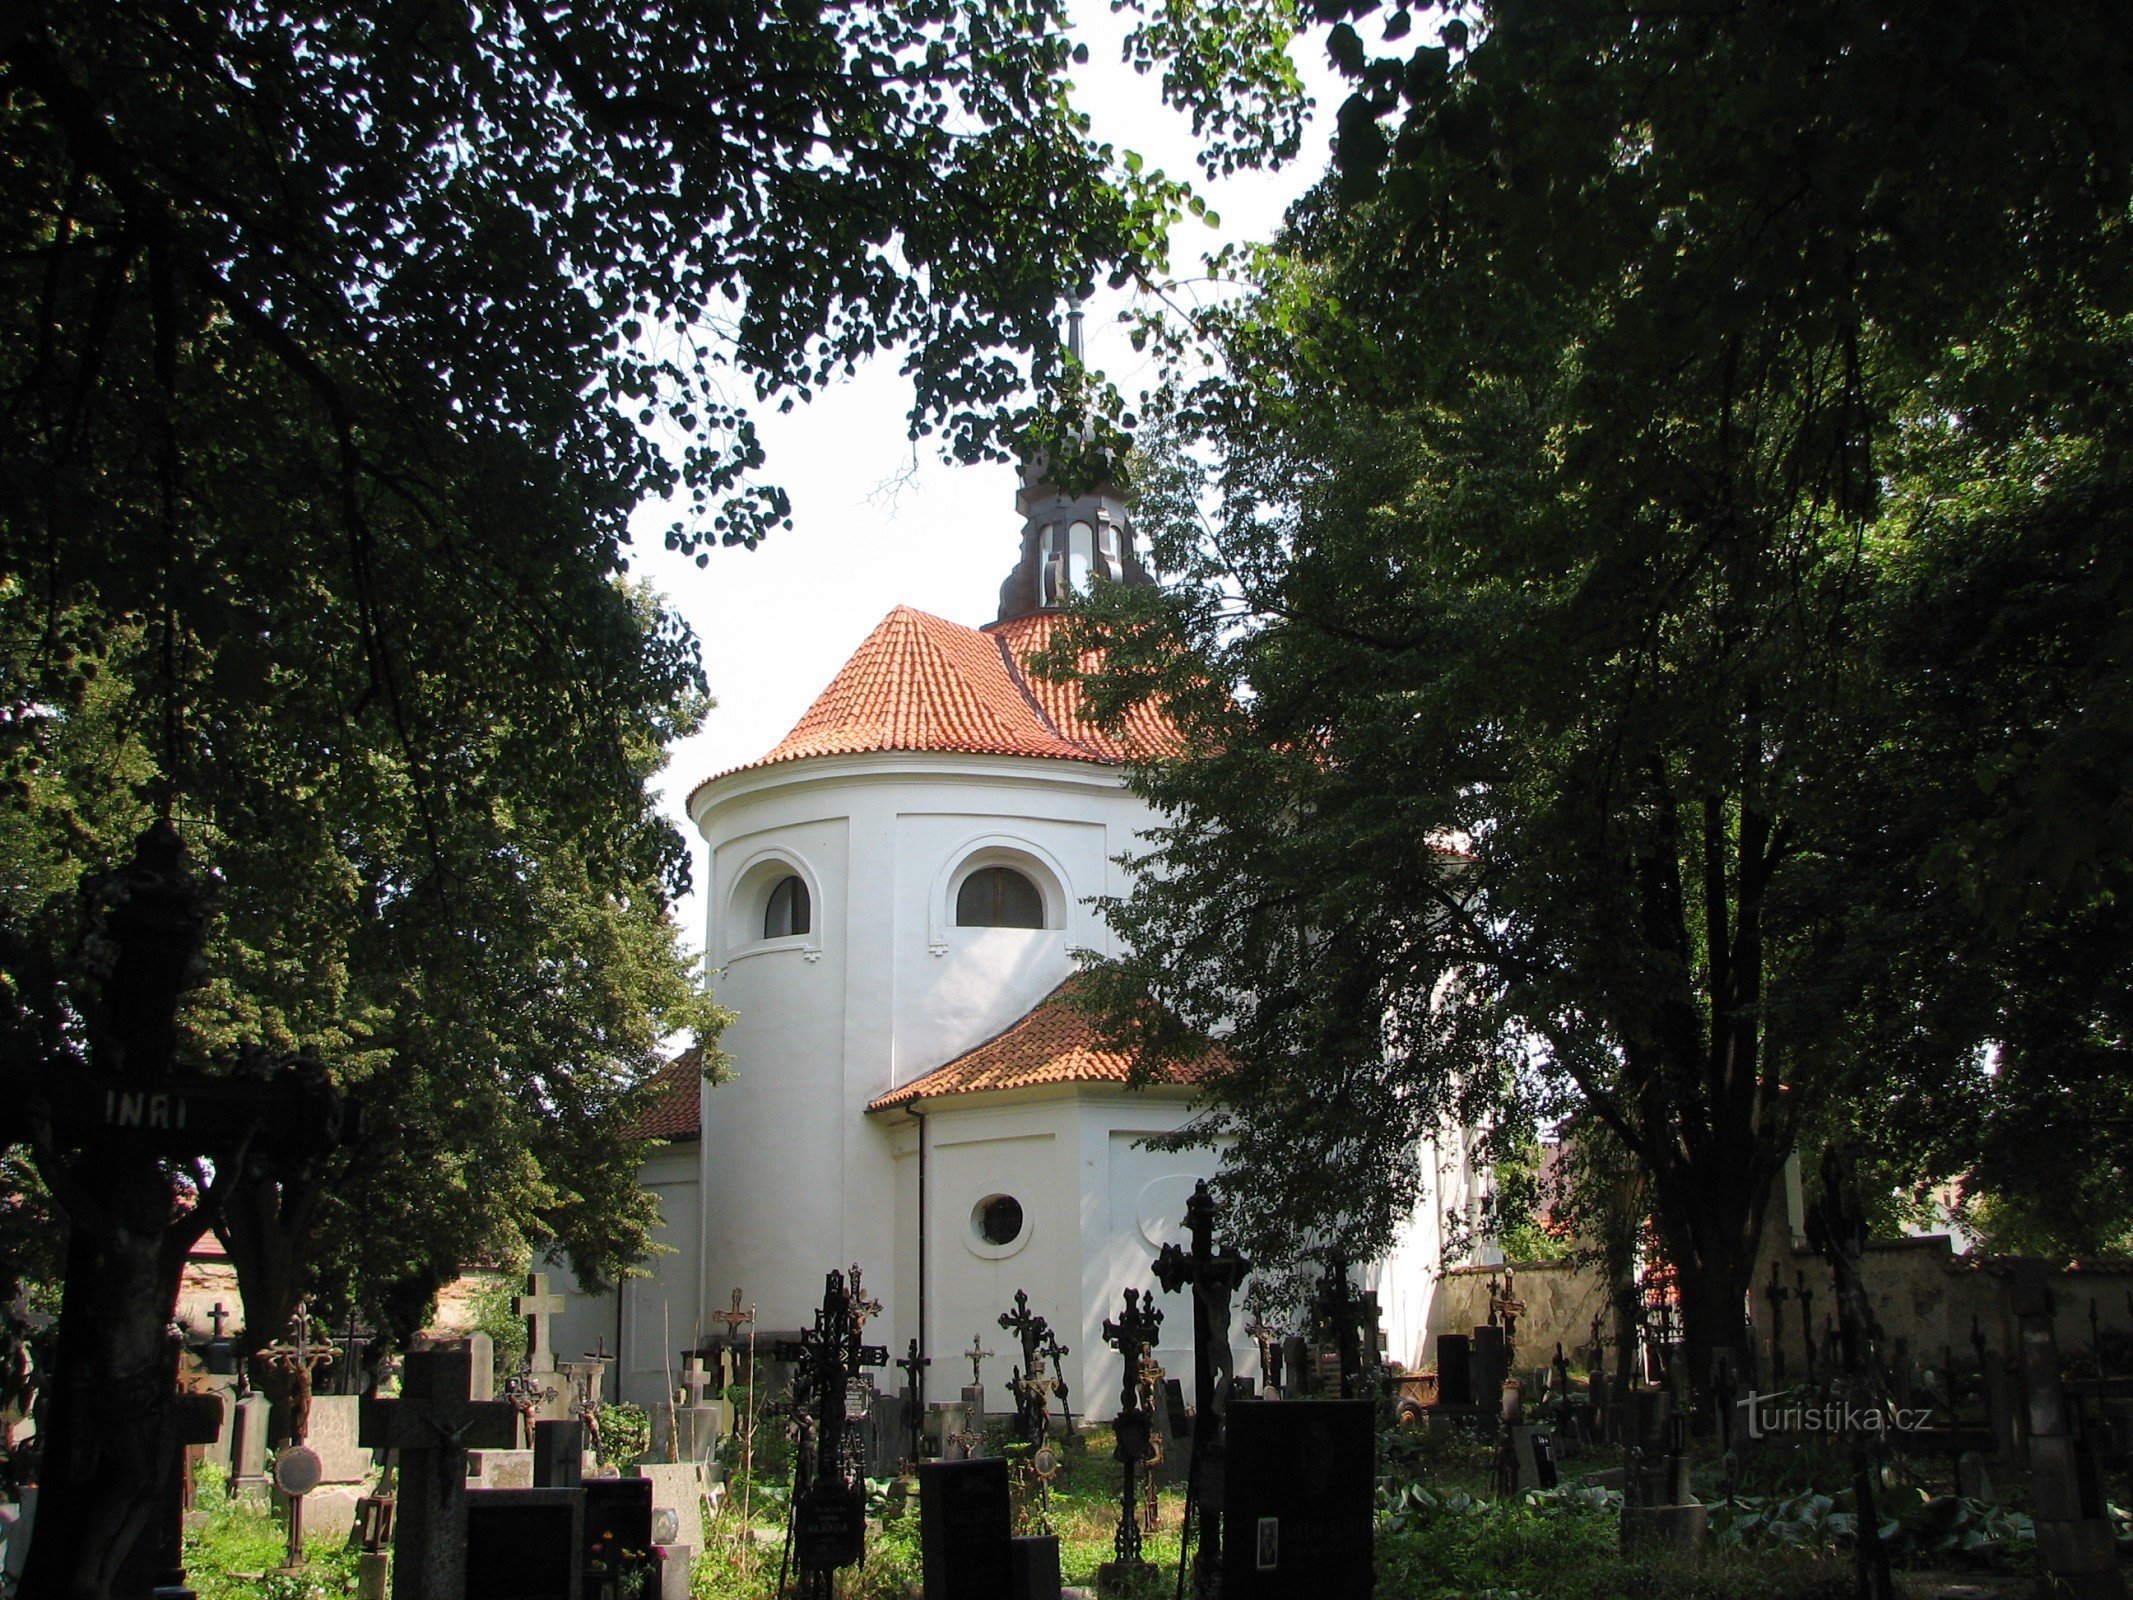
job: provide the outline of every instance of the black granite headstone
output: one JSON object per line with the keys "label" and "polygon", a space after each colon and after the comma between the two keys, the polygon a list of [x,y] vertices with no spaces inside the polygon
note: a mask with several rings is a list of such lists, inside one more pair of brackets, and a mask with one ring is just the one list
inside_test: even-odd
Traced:
{"label": "black granite headstone", "polygon": [[1304,1396],[1315,1392],[1315,1379],[1308,1342],[1301,1334],[1290,1334],[1283,1339],[1283,1368],[1286,1379],[1284,1394],[1289,1397]]}
{"label": "black granite headstone", "polygon": [[1051,1535],[1030,1535],[1011,1538],[1011,1600],[1060,1600],[1062,1580],[1058,1537]]}
{"label": "black granite headstone", "polygon": [[1471,1341],[1470,1368],[1474,1403],[1494,1412],[1499,1403],[1501,1390],[1509,1369],[1509,1353],[1502,1327],[1483,1325],[1474,1328]]}
{"label": "black granite headstone", "polygon": [[563,1420],[539,1420],[533,1424],[533,1482],[536,1487],[575,1488],[583,1483],[584,1422],[574,1418]]}
{"label": "black granite headstone", "polygon": [[1322,1400],[1234,1408],[1229,1416],[1222,1589],[1224,1600],[1369,1600],[1373,1589],[1373,1538],[1375,1407],[1369,1400]]}
{"label": "black granite headstone", "polygon": [[536,1488],[503,1490],[471,1490],[466,1493],[467,1525],[466,1600],[580,1600],[587,1535],[586,1494],[581,1488]]}
{"label": "black granite headstone", "polygon": [[652,1478],[598,1478],[586,1480],[580,1492],[585,1496],[584,1555],[588,1568],[597,1567],[612,1580],[629,1567],[647,1565],[652,1544]]}
{"label": "black granite headstone", "polygon": [[919,1463],[921,1544],[924,1590],[927,1600],[1003,1600],[1016,1592],[1008,1466],[1004,1457]]}
{"label": "black granite headstone", "polygon": [[1471,1341],[1466,1335],[1440,1334],[1436,1342],[1438,1382],[1435,1401],[1438,1405],[1452,1407],[1468,1407],[1474,1404],[1471,1365]]}

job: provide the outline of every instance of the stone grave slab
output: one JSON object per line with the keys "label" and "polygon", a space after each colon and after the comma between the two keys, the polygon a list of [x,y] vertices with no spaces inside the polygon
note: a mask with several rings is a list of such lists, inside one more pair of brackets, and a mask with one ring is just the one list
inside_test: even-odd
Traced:
{"label": "stone grave slab", "polygon": [[466,1494],[466,1600],[582,1600],[587,1528],[586,1497],[582,1489],[528,1489],[472,1490]]}
{"label": "stone grave slab", "polygon": [[265,1396],[255,1393],[237,1400],[234,1407],[231,1449],[231,1492],[236,1495],[264,1500],[268,1492],[267,1469],[267,1435],[269,1408]]}
{"label": "stone grave slab", "polygon": [[652,1502],[654,1509],[669,1508],[676,1513],[678,1525],[671,1538],[663,1542],[704,1549],[702,1506],[706,1489],[702,1468],[692,1461],[672,1464],[640,1463],[633,1469],[633,1476],[650,1479],[652,1483]]}
{"label": "stone grave slab", "polygon": [[919,1464],[921,1545],[926,1600],[997,1600],[1013,1592],[1012,1519],[1008,1467],[1003,1457]]}
{"label": "stone grave slab", "polygon": [[692,1600],[691,1579],[694,1551],[690,1546],[677,1544],[654,1544],[652,1551],[652,1580],[645,1600]]}
{"label": "stone grave slab", "polygon": [[474,1449],[466,1452],[467,1483],[470,1489],[525,1489],[534,1487],[534,1453],[528,1449]]}
{"label": "stone grave slab", "polygon": [[1233,1408],[1228,1423],[1222,1586],[1223,1600],[1370,1600],[1374,1577],[1373,1538],[1375,1407],[1370,1400],[1306,1400]]}
{"label": "stone grave slab", "polygon": [[1552,1438],[1548,1430],[1528,1424],[1516,1424],[1509,1429],[1510,1441],[1520,1489],[1551,1489],[1557,1486],[1559,1479]]}
{"label": "stone grave slab", "polygon": [[360,1420],[360,1397],[352,1395],[313,1396],[305,1442],[320,1457],[322,1484],[347,1484],[368,1482],[374,1471],[374,1451],[359,1444]]}

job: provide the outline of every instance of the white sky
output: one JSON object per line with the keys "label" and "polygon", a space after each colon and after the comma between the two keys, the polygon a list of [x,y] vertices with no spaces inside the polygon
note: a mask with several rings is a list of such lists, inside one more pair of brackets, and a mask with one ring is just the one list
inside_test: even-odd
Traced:
{"label": "white sky", "polygon": [[[964,467],[942,462],[935,443],[905,438],[910,391],[893,357],[876,361],[791,414],[759,416],[769,480],[782,484],[792,496],[794,527],[753,550],[713,548],[706,568],[659,548],[662,507],[645,507],[631,569],[658,587],[695,630],[717,706],[698,735],[675,746],[661,782],[663,809],[694,849],[697,890],[675,912],[691,949],[702,948],[706,849],[681,807],[688,792],[706,777],[757,758],[781,739],[876,623],[900,603],[975,627],[994,619],[998,588],[1017,556],[1021,521],[1013,509],[1016,469],[1004,464]],[[1293,50],[1317,106],[1298,159],[1282,171],[1195,185],[1221,220],[1219,235],[1190,223],[1172,237],[1173,276],[1194,275],[1205,252],[1224,240],[1267,239],[1286,208],[1325,168],[1331,112],[1343,92],[1324,59],[1321,33],[1300,37]],[[1075,72],[1076,102],[1093,119],[1092,137],[1135,151],[1175,177],[1197,177],[1189,120],[1162,106],[1157,83],[1119,64],[1120,22],[1100,0],[1082,0],[1091,60]],[[1088,308],[1086,355],[1131,401],[1154,380],[1153,363],[1133,351],[1115,320],[1125,298],[1114,294]]]}

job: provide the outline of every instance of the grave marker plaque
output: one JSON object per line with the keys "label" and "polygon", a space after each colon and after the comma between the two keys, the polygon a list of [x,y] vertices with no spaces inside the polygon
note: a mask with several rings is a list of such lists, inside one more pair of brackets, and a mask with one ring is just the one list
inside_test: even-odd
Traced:
{"label": "grave marker plaque", "polygon": [[1438,1378],[1436,1404],[1447,1407],[1468,1407],[1474,1404],[1471,1361],[1471,1341],[1467,1335],[1443,1334],[1438,1336],[1436,1343]]}
{"label": "grave marker plaque", "polygon": [[586,1540],[586,1502],[582,1490],[555,1488],[469,1490],[466,1495],[466,1600],[580,1600]]}
{"label": "grave marker plaque", "polygon": [[1009,1594],[1013,1574],[1011,1514],[1008,1465],[1003,1457],[950,1462],[926,1462],[919,1464],[921,1543],[926,1600],[1001,1600]]}
{"label": "grave marker plaque", "polygon": [[1368,1400],[1317,1400],[1235,1408],[1230,1417],[1222,1592],[1225,1600],[1369,1600],[1373,1589],[1374,1405]]}

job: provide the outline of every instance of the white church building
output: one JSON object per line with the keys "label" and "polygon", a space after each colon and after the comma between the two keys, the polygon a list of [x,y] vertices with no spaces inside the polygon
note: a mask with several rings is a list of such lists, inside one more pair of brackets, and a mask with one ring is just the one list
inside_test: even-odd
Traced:
{"label": "white church building", "polygon": [[[1020,557],[1002,587],[998,617],[980,628],[899,607],[879,622],[787,736],[759,759],[701,783],[687,809],[709,850],[707,958],[717,999],[735,1015],[722,1040],[733,1077],[707,1088],[689,1057],[669,1069],[666,1099],[640,1131],[654,1139],[642,1176],[661,1201],[665,1252],[617,1295],[573,1295],[558,1338],[621,1351],[620,1395],[648,1406],[670,1388],[682,1351],[724,1331],[714,1318],[738,1297],[762,1339],[807,1327],[829,1270],[861,1267],[865,1292],[883,1304],[866,1335],[901,1356],[914,1338],[929,1358],[928,1397],[950,1398],[971,1376],[962,1351],[982,1349],[989,1407],[1006,1411],[1013,1342],[998,1323],[1020,1289],[1068,1347],[1072,1410],[1108,1418],[1118,1401],[1119,1363],[1100,1335],[1126,1287],[1155,1288],[1151,1262],[1163,1242],[1182,1239],[1185,1198],[1217,1166],[1217,1152],[1153,1153],[1142,1142],[1191,1115],[1193,1085],[1172,1080],[1129,1091],[1127,1060],[1103,1047],[1066,998],[1079,951],[1115,948],[1092,900],[1127,889],[1120,857],[1137,853],[1154,814],[1124,786],[1123,761],[1165,751],[1171,730],[1151,712],[1114,739],[1084,719],[1076,690],[1038,677],[1031,663],[1055,635],[1066,599],[1086,582],[1148,583],[1120,494],[1108,485],[1070,498],[1039,467],[1024,474]],[[1447,1213],[1479,1198],[1465,1162],[1449,1161],[1393,1256],[1362,1271],[1384,1308],[1389,1357],[1422,1365]],[[1190,1373],[1191,1310],[1183,1294],[1165,1297],[1160,1359],[1173,1374]],[[1236,1370],[1258,1367],[1238,1320]]]}

